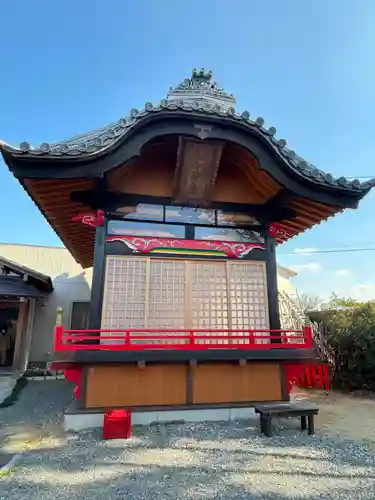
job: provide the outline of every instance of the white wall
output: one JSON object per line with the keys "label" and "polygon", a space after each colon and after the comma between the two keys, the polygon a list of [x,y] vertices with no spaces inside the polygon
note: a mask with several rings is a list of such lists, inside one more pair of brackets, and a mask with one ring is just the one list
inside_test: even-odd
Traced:
{"label": "white wall", "polygon": [[296,291],[296,289],[294,285],[290,280],[291,279],[286,277],[281,274],[280,269],[278,269],[278,274],[277,278],[278,290],[280,292],[284,292],[290,295],[295,295]]}

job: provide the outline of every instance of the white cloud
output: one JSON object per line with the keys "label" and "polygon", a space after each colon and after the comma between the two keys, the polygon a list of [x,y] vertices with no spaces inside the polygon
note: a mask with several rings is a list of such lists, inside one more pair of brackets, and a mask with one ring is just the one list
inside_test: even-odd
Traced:
{"label": "white cloud", "polygon": [[362,283],[364,284],[353,285],[355,286],[351,287],[349,291],[348,296],[354,299],[361,301],[371,300],[375,300],[375,283]]}
{"label": "white cloud", "polygon": [[341,277],[348,277],[352,275],[352,271],[349,269],[348,269],[342,268],[344,269],[339,269],[334,272],[335,275]]}
{"label": "white cloud", "polygon": [[307,247],[305,248],[300,248],[294,249],[294,252],[295,254],[307,256],[312,254],[318,250],[315,248],[311,248]]}
{"label": "white cloud", "polygon": [[322,267],[319,263],[315,262],[311,262],[309,263],[291,266],[292,269],[298,273],[305,272],[313,273],[317,273],[321,271]]}

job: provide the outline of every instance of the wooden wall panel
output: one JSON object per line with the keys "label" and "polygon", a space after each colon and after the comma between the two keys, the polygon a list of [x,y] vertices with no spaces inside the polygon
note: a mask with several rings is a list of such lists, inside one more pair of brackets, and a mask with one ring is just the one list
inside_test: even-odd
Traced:
{"label": "wooden wall panel", "polygon": [[240,203],[258,204],[263,202],[263,198],[253,189],[247,177],[237,166],[221,164],[216,179],[211,199],[217,202]]}
{"label": "wooden wall panel", "polygon": [[110,189],[120,192],[154,196],[171,197],[173,193],[174,181],[174,164],[163,163],[154,160],[149,163],[143,163],[138,159],[109,173],[108,178],[108,185]]}
{"label": "wooden wall panel", "polygon": [[[95,366],[89,367],[87,372],[85,408],[96,408],[138,406],[152,406],[187,405],[188,368],[187,364],[151,364],[142,369],[135,365],[117,365]],[[192,403],[209,405],[216,403],[226,404],[261,401],[277,401],[282,399],[280,372],[278,363],[249,363],[244,366],[234,363],[203,363],[193,367],[192,388]]]}
{"label": "wooden wall panel", "polygon": [[176,365],[152,364],[140,369],[137,365],[129,365],[95,366],[88,368],[86,387],[85,408],[100,408],[122,406],[171,405],[177,405],[186,404],[187,370],[187,365]]}
{"label": "wooden wall panel", "polygon": [[255,401],[276,401],[282,399],[280,374],[279,365],[276,363],[249,363],[245,366],[235,365],[232,363],[214,363],[210,364],[199,364],[194,368],[193,383],[193,403],[221,403]]}

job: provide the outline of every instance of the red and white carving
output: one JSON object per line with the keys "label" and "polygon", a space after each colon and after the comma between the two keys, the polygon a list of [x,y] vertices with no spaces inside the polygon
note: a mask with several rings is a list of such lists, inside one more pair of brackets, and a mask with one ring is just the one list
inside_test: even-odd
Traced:
{"label": "red and white carving", "polygon": [[95,212],[89,212],[81,214],[78,215],[72,218],[72,221],[76,222],[80,222],[91,227],[95,228],[99,226],[103,226],[104,224],[104,212],[101,210],[99,210]]}
{"label": "red and white carving", "polygon": [[286,240],[292,237],[294,235],[289,232],[284,227],[277,223],[272,223],[269,227],[268,232],[269,236],[276,238],[278,240]]}
{"label": "red and white carving", "polygon": [[228,258],[243,258],[254,250],[265,250],[264,246],[260,244],[254,243],[222,242],[218,241],[174,239],[164,238],[143,238],[123,235],[123,236],[116,235],[107,237],[107,242],[120,242],[124,244],[134,252],[147,254],[156,249],[163,248],[163,249],[170,248],[172,254],[174,250],[215,251],[225,253]]}

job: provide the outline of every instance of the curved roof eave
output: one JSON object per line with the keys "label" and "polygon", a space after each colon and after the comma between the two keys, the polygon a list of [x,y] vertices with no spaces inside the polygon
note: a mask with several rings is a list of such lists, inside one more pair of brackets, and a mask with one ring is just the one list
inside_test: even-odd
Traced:
{"label": "curved roof eave", "polygon": [[223,124],[238,126],[259,137],[282,161],[292,172],[310,183],[336,191],[350,193],[362,198],[375,184],[375,178],[363,183],[356,179],[350,181],[344,177],[336,178],[307,162],[293,151],[286,147],[286,141],[275,139],[276,131],[275,127],[265,128],[263,118],[251,119],[249,112],[238,113],[232,108],[225,110],[217,106],[203,105],[197,102],[197,106],[182,102],[178,103],[162,100],[159,106],[154,106],[150,103],[146,103],[145,108],[140,111],[135,109],[131,110],[130,116],[106,127],[53,144],[44,143],[38,148],[31,147],[28,143],[23,142],[18,149],[0,141],[0,148],[5,160],[10,167],[14,160],[18,162],[31,161],[60,163],[61,161],[70,162],[94,160],[108,153],[119,146],[128,135],[141,125],[152,120],[152,115],[165,118],[178,116],[183,117],[189,115],[197,119],[210,118],[220,119]]}
{"label": "curved roof eave", "polygon": [[11,260],[4,257],[0,256],[0,268],[5,268],[18,275],[22,277],[27,276],[32,278],[36,284],[37,288],[42,288],[51,293],[54,289],[52,281],[50,276],[44,274],[29,268],[21,265]]}
{"label": "curved roof eave", "polygon": [[293,277],[297,276],[298,273],[295,271],[291,269],[286,267],[279,264],[277,264],[277,268],[281,276],[288,279]]}

